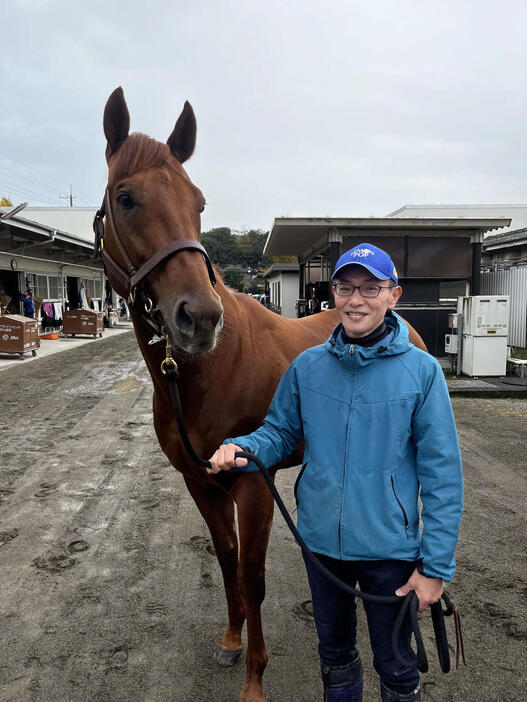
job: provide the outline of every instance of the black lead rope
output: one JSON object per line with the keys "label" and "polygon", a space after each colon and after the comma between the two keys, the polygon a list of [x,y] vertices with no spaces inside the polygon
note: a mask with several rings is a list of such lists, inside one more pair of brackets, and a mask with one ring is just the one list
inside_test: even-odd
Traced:
{"label": "black lead rope", "polygon": [[[235,454],[235,458],[244,458],[255,463],[263,477],[287,525],[309,562],[332,583],[348,594],[369,602],[384,604],[402,603],[392,633],[392,644],[394,655],[400,664],[409,667],[417,666],[420,672],[424,673],[428,672],[428,661],[417,617],[418,605],[418,598],[414,590],[402,598],[398,596],[381,596],[363,592],[343,582],[324,566],[310,550],[298,531],[288,512],[268,470],[255,454],[245,450]],[[461,649],[463,664],[465,661],[461,633],[459,626],[459,615],[447,593],[443,591],[442,598],[446,605],[446,610],[443,609],[440,601],[430,605],[441,670],[445,673],[450,672],[450,658],[444,616],[454,615],[456,626],[456,641],[459,645],[456,652],[456,668],[459,661],[458,649]],[[211,467],[211,463],[197,454],[191,444],[184,424],[179,392],[177,385],[178,371],[174,369],[166,370],[165,376],[169,382],[169,388],[177,423],[184,446],[194,462],[203,467]],[[416,653],[411,651],[411,657],[405,657],[399,650],[398,639],[401,628],[406,618],[409,618],[411,628],[416,644]]]}

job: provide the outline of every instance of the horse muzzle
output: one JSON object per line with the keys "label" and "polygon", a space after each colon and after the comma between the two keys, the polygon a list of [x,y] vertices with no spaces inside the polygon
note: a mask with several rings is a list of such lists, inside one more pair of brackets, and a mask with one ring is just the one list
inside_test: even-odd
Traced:
{"label": "horse muzzle", "polygon": [[223,326],[223,309],[219,296],[187,295],[172,303],[159,300],[157,306],[161,314],[173,348],[191,354],[200,354],[209,352],[215,348],[219,334]]}

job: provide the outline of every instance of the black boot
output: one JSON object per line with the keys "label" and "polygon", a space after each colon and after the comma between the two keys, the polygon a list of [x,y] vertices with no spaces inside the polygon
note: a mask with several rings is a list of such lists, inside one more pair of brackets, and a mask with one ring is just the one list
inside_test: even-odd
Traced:
{"label": "black boot", "polygon": [[419,684],[414,691],[405,694],[396,692],[390,689],[381,681],[380,685],[381,687],[381,702],[421,702],[421,689]]}
{"label": "black boot", "polygon": [[321,665],[322,678],[324,683],[325,702],[362,702],[363,674],[361,659],[357,656],[354,660],[347,664],[342,666],[326,666],[323,662]]}

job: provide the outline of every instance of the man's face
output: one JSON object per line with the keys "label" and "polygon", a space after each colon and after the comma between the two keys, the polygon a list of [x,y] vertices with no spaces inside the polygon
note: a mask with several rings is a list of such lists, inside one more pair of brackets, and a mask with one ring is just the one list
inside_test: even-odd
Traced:
{"label": "man's face", "polygon": [[391,287],[394,281],[388,280],[380,280],[360,265],[350,265],[342,270],[335,282],[355,286],[361,286],[367,284],[372,284],[382,286],[378,296],[374,298],[364,298],[356,288],[350,297],[343,297],[335,293],[335,286],[333,292],[337,314],[347,336],[351,338],[361,338],[371,333],[383,322],[386,312],[393,309],[402,291],[399,286]]}

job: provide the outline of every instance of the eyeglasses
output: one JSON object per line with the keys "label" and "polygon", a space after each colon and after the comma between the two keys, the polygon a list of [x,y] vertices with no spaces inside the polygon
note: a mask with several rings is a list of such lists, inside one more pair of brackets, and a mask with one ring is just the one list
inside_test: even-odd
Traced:
{"label": "eyeglasses", "polygon": [[376,298],[382,289],[390,289],[395,286],[381,286],[373,284],[364,284],[359,286],[355,286],[347,283],[335,283],[334,286],[335,291],[338,296],[347,297],[351,297],[356,289],[358,290],[360,295],[364,298]]}

